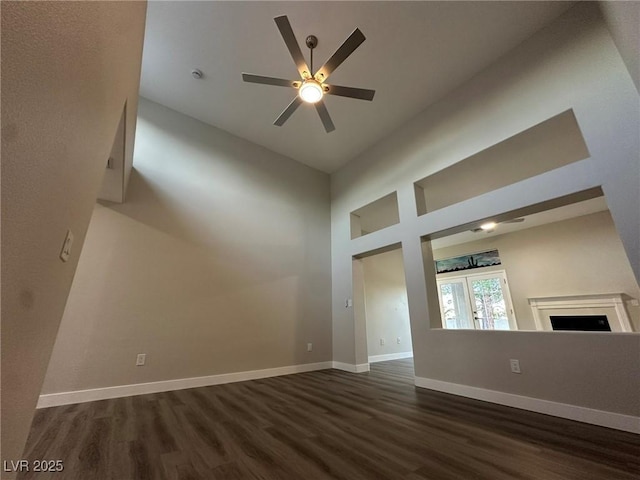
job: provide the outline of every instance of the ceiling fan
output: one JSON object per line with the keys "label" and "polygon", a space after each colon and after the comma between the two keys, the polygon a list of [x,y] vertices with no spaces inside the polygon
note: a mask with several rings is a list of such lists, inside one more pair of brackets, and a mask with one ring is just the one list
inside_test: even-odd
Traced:
{"label": "ceiling fan", "polygon": [[357,27],[336,51],[317,71],[313,74],[313,50],[318,44],[317,38],[311,35],[306,38],[306,44],[310,51],[310,68],[306,63],[287,16],[279,16],[274,19],[277,26],[300,74],[301,80],[293,80],[243,73],[242,78],[246,82],[294,88],[298,90],[298,94],[273,123],[277,126],[282,126],[300,105],[303,101],[314,104],[327,133],[332,132],[335,128],[322,97],[327,94],[371,101],[375,94],[374,90],[332,85],[325,83],[329,76],[364,42],[365,37]]}

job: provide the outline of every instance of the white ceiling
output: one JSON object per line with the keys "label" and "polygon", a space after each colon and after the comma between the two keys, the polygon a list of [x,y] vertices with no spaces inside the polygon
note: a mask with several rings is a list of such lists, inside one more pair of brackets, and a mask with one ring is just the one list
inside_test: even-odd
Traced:
{"label": "white ceiling", "polygon": [[[148,6],[140,95],[323,171],[332,172],[392,131],[398,128],[436,100],[493,62],[569,8],[570,2],[282,2],[221,2],[151,1]],[[357,26],[368,39],[332,74],[330,84],[376,89],[375,99],[371,102],[328,96],[325,101],[336,127],[334,132],[326,134],[314,108],[303,104],[282,128],[271,124],[294,96],[294,89],[245,83],[241,79],[242,72],[293,79],[297,79],[297,70],[272,18],[283,14],[287,15],[305,55],[304,39],[310,34],[318,36],[319,44],[314,53],[314,64],[320,66]],[[195,67],[204,71],[204,79],[194,80],[189,72]]]}

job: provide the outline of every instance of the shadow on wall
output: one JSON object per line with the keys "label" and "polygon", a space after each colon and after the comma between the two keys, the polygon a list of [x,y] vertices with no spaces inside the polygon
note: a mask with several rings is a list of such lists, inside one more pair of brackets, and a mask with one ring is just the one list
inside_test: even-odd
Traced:
{"label": "shadow on wall", "polygon": [[[48,393],[210,375],[325,361],[331,358],[329,181],[328,176],[151,102],[141,100],[136,142],[135,167],[131,175],[126,203],[96,205],[43,392]],[[136,369],[132,361],[140,351],[148,354],[148,366]],[[313,352],[307,352],[307,343],[313,343]]]}
{"label": "shadow on wall", "polygon": [[301,277],[301,284],[318,285],[318,292],[308,291],[307,296],[313,300],[322,289],[321,284],[328,281],[318,261],[329,263],[329,188],[328,176],[198,121],[178,114],[154,103],[142,100],[139,111],[134,168],[125,204],[109,206],[115,211],[195,246],[203,255],[214,258],[224,284],[270,282],[278,278]]}
{"label": "shadow on wall", "polygon": [[135,163],[125,204],[110,204],[109,208],[167,234],[224,257],[237,270],[250,261],[252,277],[260,279],[262,271],[277,272],[281,275],[296,274],[296,265],[305,260],[304,245],[314,229],[306,210],[314,204],[314,198],[326,194],[321,188],[309,192],[309,181],[318,174],[306,167],[292,168],[292,162],[268,151],[187,117],[157,114],[168,111],[163,107],[142,101],[136,142]]}
{"label": "shadow on wall", "polygon": [[[259,242],[265,235],[248,212],[236,213],[238,207],[222,199],[204,202],[195,195],[189,195],[187,189],[154,183],[152,178],[146,178],[139,170],[133,169],[130,180],[127,203],[123,204],[99,202],[105,207],[176,240],[181,245],[175,253],[166,252],[165,259],[169,256],[182,257],[185,251],[195,249],[204,257],[209,257],[217,266],[217,271],[224,272],[224,284],[231,285],[236,283],[234,279],[244,283],[256,283],[273,279],[275,273],[279,278],[297,274],[297,266],[304,258],[299,225],[289,225],[291,233],[279,242]],[[261,214],[268,218],[271,213],[261,208]],[[190,205],[181,197],[189,197],[194,205]],[[212,182],[211,189],[217,188]]]}

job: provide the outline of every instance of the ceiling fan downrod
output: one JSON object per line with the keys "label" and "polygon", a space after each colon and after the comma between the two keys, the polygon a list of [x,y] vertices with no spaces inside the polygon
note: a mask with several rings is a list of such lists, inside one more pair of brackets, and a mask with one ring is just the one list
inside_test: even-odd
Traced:
{"label": "ceiling fan downrod", "polygon": [[317,37],[313,35],[310,35],[306,37],[306,42],[305,40],[306,45],[310,50],[310,77],[313,77],[314,73],[313,68],[313,49],[317,47],[318,43],[318,41]]}
{"label": "ceiling fan downrod", "polygon": [[319,42],[315,35],[307,35],[305,43],[310,50],[311,69],[307,64],[288,19],[286,15],[273,18],[297,69],[302,81],[252,74],[243,72],[242,77],[245,82],[292,88],[298,90],[297,94],[273,123],[277,126],[282,126],[302,103],[313,104],[327,133],[334,131],[335,127],[323,100],[324,94],[369,101],[373,100],[375,90],[325,84],[329,77],[364,41],[365,37],[357,27],[323,65],[314,74],[313,63],[313,51]]}

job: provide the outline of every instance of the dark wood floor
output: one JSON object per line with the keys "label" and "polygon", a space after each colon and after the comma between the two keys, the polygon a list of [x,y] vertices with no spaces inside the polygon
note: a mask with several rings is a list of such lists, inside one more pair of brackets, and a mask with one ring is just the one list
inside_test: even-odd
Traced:
{"label": "dark wood floor", "polygon": [[640,478],[640,436],[415,388],[411,359],[373,364],[369,374],[352,374],[330,370],[217,386],[43,409],[37,412],[27,446],[28,459],[63,459],[65,470],[57,474],[21,474],[20,479],[136,480],[255,479],[433,480],[602,479],[610,480]]}

